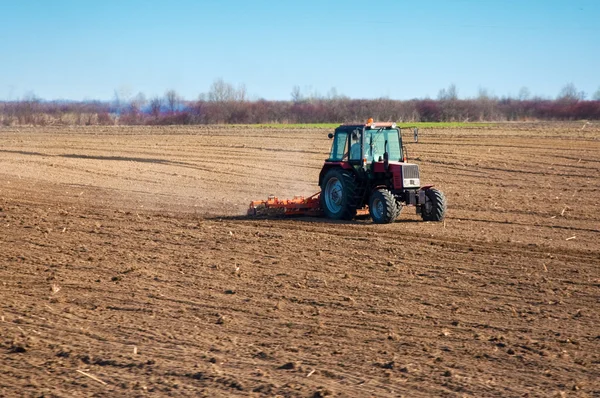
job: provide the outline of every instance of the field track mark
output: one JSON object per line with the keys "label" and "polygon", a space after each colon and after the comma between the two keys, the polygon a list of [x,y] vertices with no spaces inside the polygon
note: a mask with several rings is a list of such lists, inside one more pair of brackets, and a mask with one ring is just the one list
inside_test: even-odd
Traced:
{"label": "field track mark", "polygon": [[[569,174],[553,172],[544,172],[527,170],[503,168],[479,165],[478,168],[486,170],[503,172],[513,174],[511,173],[524,174],[541,175],[546,176],[551,175],[555,176],[584,178],[588,179],[592,178],[596,178],[598,176],[591,175]],[[455,165],[453,163],[449,162],[434,160],[429,160],[425,162],[434,164],[438,164],[443,165],[447,167],[452,167]],[[466,168],[460,170],[464,171],[469,170]]]}
{"label": "field track mark", "polygon": [[73,153],[69,154],[48,154],[37,152],[16,151],[0,149],[0,152],[9,153],[14,153],[32,156],[55,157],[78,159],[100,160],[105,161],[120,161],[127,162],[150,163],[172,165],[191,165],[188,163],[156,158],[122,157],[124,156],[102,156],[98,155],[76,154]]}
{"label": "field track mark", "polygon": [[482,223],[504,224],[511,225],[517,225],[533,227],[539,228],[540,227],[544,228],[557,229],[571,230],[576,231],[581,231],[595,233],[600,233],[600,229],[596,229],[576,227],[569,226],[551,225],[547,225],[536,223],[533,224],[516,222],[514,221],[503,221],[487,219],[482,219],[463,217],[446,217],[449,219],[461,220],[465,220]]}
{"label": "field track mark", "polygon": [[[504,253],[519,254],[519,255],[535,253],[540,258],[546,258],[549,248],[537,245],[533,246],[529,244],[512,242],[510,245],[504,245],[492,242],[479,241],[467,242],[459,238],[455,238],[448,236],[441,237],[439,236],[432,237],[428,232],[402,231],[391,231],[388,229],[384,231],[378,231],[376,236],[372,237],[381,242],[385,239],[392,241],[396,241],[401,237],[404,243],[427,244],[430,242],[443,243],[451,243],[457,247],[462,248],[466,254],[469,248],[476,248],[481,252],[500,254]],[[318,233],[326,236],[330,235],[334,235],[344,239],[348,237],[356,236],[354,230],[346,230],[348,227],[343,224],[325,222],[322,227],[304,225],[294,226],[293,230],[300,229],[306,233]],[[598,261],[597,254],[591,254],[575,249],[569,250],[561,248],[560,255],[574,259],[578,259],[588,263]],[[280,230],[288,230],[286,223],[278,226],[274,225],[270,227]],[[299,220],[297,221],[287,221],[287,223],[294,222],[303,222]],[[363,225],[359,228],[367,227]]]}
{"label": "field track mark", "polygon": [[[526,226],[550,226],[548,225],[539,224],[542,220],[547,222],[557,216],[557,211],[541,211],[527,210],[511,209],[507,210],[502,208],[486,207],[479,209],[475,209],[471,206],[460,203],[453,203],[449,208],[453,210],[471,211],[477,213],[490,213],[500,215],[517,215],[528,216],[536,220],[533,224],[529,223],[517,223],[515,224]],[[580,221],[591,221],[589,217],[585,217],[577,215],[573,215],[569,214],[568,218],[559,218],[558,220],[567,222]],[[447,216],[448,219],[465,220],[471,220],[468,218]],[[498,223],[498,220],[490,219],[486,221]],[[600,229],[589,229],[593,232],[600,232]],[[567,226],[555,226],[558,228],[570,228]],[[472,219],[472,221],[484,221],[482,220]],[[555,207],[562,207],[559,205]]]}

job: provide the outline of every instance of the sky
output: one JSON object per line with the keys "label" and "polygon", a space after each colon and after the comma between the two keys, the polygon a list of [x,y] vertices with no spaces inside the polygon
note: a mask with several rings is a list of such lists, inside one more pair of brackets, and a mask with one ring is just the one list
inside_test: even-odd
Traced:
{"label": "sky", "polygon": [[300,0],[36,0],[0,0],[0,100],[15,100],[33,95],[45,99],[112,100],[117,92],[122,98],[143,92],[147,98],[161,96],[171,88],[190,101],[207,91],[217,78],[237,86],[244,84],[251,99],[288,100],[295,85],[305,94],[327,95],[332,89],[351,98],[436,98],[440,89],[455,84],[460,98],[475,97],[481,89],[495,96],[517,96],[523,86],[532,94],[553,99],[566,84],[571,83],[591,97],[600,87],[600,0],[594,0]]}

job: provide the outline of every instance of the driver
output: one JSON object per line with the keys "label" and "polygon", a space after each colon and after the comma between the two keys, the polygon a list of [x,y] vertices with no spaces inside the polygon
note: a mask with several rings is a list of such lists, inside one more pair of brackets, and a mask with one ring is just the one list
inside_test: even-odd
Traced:
{"label": "driver", "polygon": [[353,132],[351,138],[351,142],[352,142],[350,150],[350,159],[352,160],[356,160],[361,158],[360,137],[360,136],[357,132]]}

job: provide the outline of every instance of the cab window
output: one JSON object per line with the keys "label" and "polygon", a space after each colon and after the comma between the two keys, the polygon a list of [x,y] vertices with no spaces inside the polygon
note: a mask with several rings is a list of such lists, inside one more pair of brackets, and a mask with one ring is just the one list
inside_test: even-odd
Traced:
{"label": "cab window", "polygon": [[402,161],[403,156],[402,155],[401,143],[400,143],[398,130],[387,130],[388,151],[389,159],[393,161]]}
{"label": "cab window", "polygon": [[331,148],[331,151],[329,159],[331,161],[342,161],[347,151],[348,137],[348,133],[343,131],[335,133],[333,144]]}
{"label": "cab window", "polygon": [[359,161],[362,159],[361,148],[361,135],[360,130],[357,129],[352,132],[350,139],[350,150],[349,161]]}
{"label": "cab window", "polygon": [[389,160],[394,161],[399,161],[402,159],[401,142],[400,144],[399,134],[397,129],[373,129],[367,131],[366,142],[366,148],[365,153],[367,158],[367,162],[378,161],[382,158],[385,151],[388,150]]}

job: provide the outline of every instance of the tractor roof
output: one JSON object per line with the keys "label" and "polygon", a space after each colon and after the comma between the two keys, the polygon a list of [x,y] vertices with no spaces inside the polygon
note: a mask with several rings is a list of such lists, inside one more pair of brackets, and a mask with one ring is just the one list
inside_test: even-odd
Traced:
{"label": "tractor roof", "polygon": [[372,123],[360,124],[343,124],[338,127],[339,128],[373,128],[371,129],[378,128],[396,128],[396,123],[390,122],[370,122]]}

